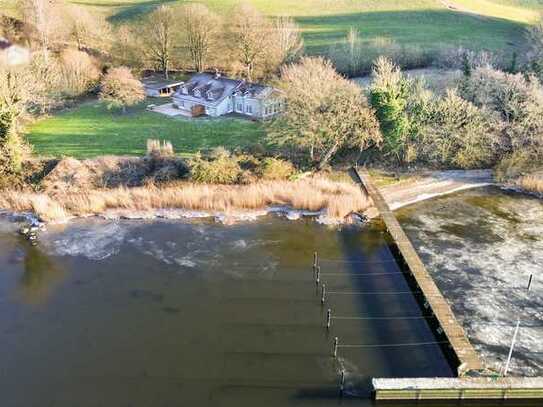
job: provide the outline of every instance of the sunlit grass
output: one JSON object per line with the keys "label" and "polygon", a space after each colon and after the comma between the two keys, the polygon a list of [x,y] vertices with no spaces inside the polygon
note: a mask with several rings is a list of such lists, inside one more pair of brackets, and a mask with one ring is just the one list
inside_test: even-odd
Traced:
{"label": "sunlit grass", "polygon": [[[79,106],[40,120],[27,129],[27,138],[37,155],[58,157],[63,156],[72,156],[78,158],[87,158],[102,155],[142,155],[146,153],[147,138],[171,141],[176,152],[189,155],[201,150],[222,146],[230,149],[252,145],[261,142],[265,135],[262,125],[248,120],[235,118],[201,119],[173,118],[145,110],[146,103],[129,109],[127,114],[108,110],[105,105],[99,102],[86,102]],[[162,99],[160,103],[166,103]]]}

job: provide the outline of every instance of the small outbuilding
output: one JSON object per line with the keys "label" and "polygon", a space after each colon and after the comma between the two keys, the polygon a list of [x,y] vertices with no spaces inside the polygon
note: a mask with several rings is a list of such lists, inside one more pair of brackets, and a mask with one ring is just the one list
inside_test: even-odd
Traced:
{"label": "small outbuilding", "polygon": [[167,80],[163,78],[149,77],[142,80],[146,95],[150,97],[166,97],[170,96],[176,92],[184,83],[184,81],[172,80]]}

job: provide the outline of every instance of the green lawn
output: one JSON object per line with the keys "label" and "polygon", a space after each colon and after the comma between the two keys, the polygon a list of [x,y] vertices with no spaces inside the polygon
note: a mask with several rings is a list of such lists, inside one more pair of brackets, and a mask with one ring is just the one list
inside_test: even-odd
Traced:
{"label": "green lawn", "polygon": [[27,136],[28,140],[33,146],[35,154],[43,156],[72,156],[78,158],[87,158],[102,155],[140,155],[145,153],[147,138],[153,138],[172,141],[176,153],[189,155],[201,150],[221,146],[231,149],[240,146],[246,146],[263,141],[265,133],[261,124],[242,119],[230,118],[211,119],[207,118],[194,119],[172,118],[156,113],[146,111],[143,104],[131,109],[125,114],[108,110],[104,104],[95,101],[84,103],[77,107],[38,121],[28,129]]}
{"label": "green lawn", "polygon": [[[435,49],[445,46],[462,46],[474,49],[501,50],[515,50],[519,53],[524,42],[524,30],[543,10],[543,0],[434,0],[245,0],[254,5],[268,16],[289,15],[294,17],[302,27],[308,54],[324,54],[339,41],[343,39],[351,26],[356,27],[368,42],[380,38],[390,39],[404,45],[414,45],[426,49]],[[96,12],[105,15],[112,22],[130,22],[150,12],[160,4],[183,5],[187,0],[70,0],[73,4],[83,5]],[[193,0],[204,4],[224,16],[240,1],[236,0]],[[13,9],[16,0],[0,0],[6,3],[7,10]],[[448,9],[443,3],[449,4],[459,10]]]}

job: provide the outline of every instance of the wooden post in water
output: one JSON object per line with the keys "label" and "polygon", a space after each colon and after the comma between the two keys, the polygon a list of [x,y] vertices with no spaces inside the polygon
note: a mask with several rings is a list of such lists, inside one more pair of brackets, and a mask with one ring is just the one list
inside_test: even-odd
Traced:
{"label": "wooden post in water", "polygon": [[316,272],[315,281],[317,286],[319,285],[320,281],[320,266],[317,266],[316,268]]}
{"label": "wooden post in water", "polygon": [[533,278],[533,274],[530,274],[529,280],[527,288],[528,292],[529,291],[531,290],[531,286]]}
{"label": "wooden post in water", "polygon": [[335,358],[337,357],[337,353],[339,342],[338,336],[334,338],[333,353],[333,357]]}
{"label": "wooden post in water", "polygon": [[327,311],[327,317],[326,328],[329,329],[330,329],[331,325],[331,312],[332,312],[330,308]]}
{"label": "wooden post in water", "polygon": [[340,395],[343,396],[344,389],[345,377],[345,371],[343,368],[340,373],[341,374],[340,381]]}
{"label": "wooden post in water", "polygon": [[326,290],[326,286],[323,282],[322,286],[321,295],[321,304],[323,304],[324,306],[325,300]]}

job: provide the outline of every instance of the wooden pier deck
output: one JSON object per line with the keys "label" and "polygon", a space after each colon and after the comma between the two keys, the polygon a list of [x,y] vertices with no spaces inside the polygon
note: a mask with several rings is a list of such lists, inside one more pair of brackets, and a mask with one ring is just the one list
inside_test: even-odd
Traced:
{"label": "wooden pier deck", "polygon": [[458,362],[457,371],[458,376],[462,376],[471,371],[482,371],[485,367],[475,350],[467,338],[463,329],[456,319],[449,305],[428,272],[407,236],[378,189],[374,185],[369,174],[365,169],[360,170],[352,169],[352,175],[372,199],[401,255],[417,287],[421,292],[425,302],[425,306],[430,308],[437,321],[438,327],[449,344]]}

